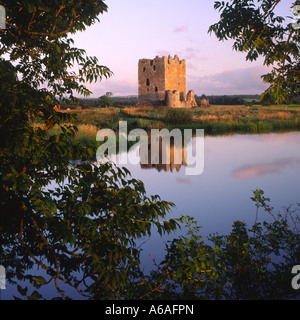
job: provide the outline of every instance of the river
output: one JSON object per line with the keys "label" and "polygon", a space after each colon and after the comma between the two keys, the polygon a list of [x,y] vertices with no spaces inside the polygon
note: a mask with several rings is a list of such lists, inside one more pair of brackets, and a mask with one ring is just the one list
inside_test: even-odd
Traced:
{"label": "river", "polygon": [[[243,221],[250,226],[255,222],[256,214],[255,204],[250,199],[252,191],[258,188],[264,190],[265,196],[270,198],[270,204],[274,209],[274,213],[279,212],[285,206],[300,203],[300,132],[289,132],[287,133],[251,134],[240,134],[217,136],[194,137],[190,145],[192,149],[198,145],[197,139],[201,139],[200,157],[203,165],[202,169],[196,174],[187,174],[188,162],[184,156],[180,164],[174,165],[172,154],[170,155],[171,162],[169,166],[159,162],[155,164],[139,159],[139,149],[135,148],[129,152],[131,158],[136,160],[125,165],[131,172],[132,176],[143,181],[148,195],[158,194],[163,200],[174,202],[176,206],[167,218],[178,218],[183,215],[193,216],[201,227],[202,235],[204,239],[211,233],[228,234],[235,219]],[[142,265],[146,273],[153,267],[153,258],[158,262],[164,257],[165,242],[185,232],[183,229],[162,239],[156,232],[152,232],[150,239],[143,239],[138,242],[142,249]],[[17,288],[18,281],[15,286],[8,285],[6,290],[1,290],[1,299],[12,299],[14,295],[18,295]],[[55,295],[55,289],[53,285],[51,290],[46,288],[43,294],[48,299]],[[262,209],[259,213],[259,220],[269,219]],[[183,151],[179,148],[176,152],[184,155]],[[39,269],[38,274],[43,275],[43,270]],[[174,150],[170,146],[169,151]]]}
{"label": "river", "polygon": [[[144,183],[148,194],[159,194],[163,200],[174,202],[176,206],[169,217],[175,218],[185,214],[194,217],[202,228],[202,234],[204,238],[213,233],[226,234],[230,232],[232,224],[237,219],[245,222],[250,226],[255,222],[256,214],[256,208],[254,202],[249,198],[253,195],[252,191],[258,188],[264,191],[266,197],[270,198],[270,204],[274,209],[275,214],[280,212],[284,207],[300,202],[300,132],[290,132],[286,133],[251,134],[238,134],[218,136],[204,136],[204,168],[202,173],[198,175],[186,175],[186,165],[176,166],[156,165],[133,165],[129,163],[125,166],[130,170],[134,178],[141,179]],[[145,262],[150,254],[159,260],[163,254],[160,236],[154,235],[143,244]],[[264,219],[268,220],[267,214],[261,209],[259,213],[260,222]],[[165,238],[169,239],[173,236]]]}

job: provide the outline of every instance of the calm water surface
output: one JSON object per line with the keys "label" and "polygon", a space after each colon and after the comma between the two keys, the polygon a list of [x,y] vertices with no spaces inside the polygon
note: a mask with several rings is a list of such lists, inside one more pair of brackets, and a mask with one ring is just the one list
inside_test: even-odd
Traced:
{"label": "calm water surface", "polygon": [[[265,196],[271,199],[270,205],[274,208],[274,213],[279,212],[283,207],[300,202],[300,132],[296,132],[249,135],[236,135],[209,137],[204,138],[204,169],[202,175],[186,175],[184,165],[172,169],[165,166],[126,165],[130,170],[134,178],[141,179],[144,183],[148,194],[159,194],[163,200],[174,202],[176,207],[169,216],[173,218],[188,215],[194,217],[202,227],[203,237],[216,232],[223,234],[230,232],[232,224],[235,220],[242,220],[250,226],[255,220],[256,207],[250,199],[253,190],[257,188],[264,190]],[[163,256],[163,252],[160,237],[155,235],[143,245],[145,262],[149,257],[149,253],[158,260]],[[267,218],[266,214],[261,210],[259,217],[263,219]]]}
{"label": "calm water surface", "polygon": [[[250,199],[253,190],[259,188],[265,190],[265,196],[271,199],[270,205],[274,207],[275,213],[280,211],[283,207],[300,202],[300,132],[292,132],[288,133],[277,133],[254,135],[235,135],[211,137],[204,137],[204,169],[202,175],[186,175],[186,167],[184,163],[180,166],[171,167],[160,165],[154,166],[150,165],[132,164],[125,165],[131,172],[133,177],[143,181],[148,195],[159,194],[163,200],[174,202],[177,206],[167,218],[178,218],[183,215],[188,215],[194,217],[202,227],[202,234],[204,239],[211,233],[225,234],[230,232],[232,224],[235,220],[242,220],[250,226],[255,220],[256,207]],[[153,264],[149,254],[158,262],[164,257],[165,242],[185,231],[183,230],[162,239],[156,232],[154,227],[151,238],[141,240],[139,244],[143,250],[142,263],[146,272],[152,268]],[[11,299],[16,292],[16,288],[11,287],[1,291],[2,299]],[[51,298],[52,290],[46,289],[45,296]],[[267,218],[261,210],[260,219]],[[193,139],[193,146],[195,143],[197,138]]]}

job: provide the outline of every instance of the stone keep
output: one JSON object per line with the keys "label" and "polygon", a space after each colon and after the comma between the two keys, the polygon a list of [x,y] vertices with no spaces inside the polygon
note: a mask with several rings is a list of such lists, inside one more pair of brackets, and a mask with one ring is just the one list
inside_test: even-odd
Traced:
{"label": "stone keep", "polygon": [[183,108],[197,106],[194,96],[194,92],[190,91],[186,95],[186,64],[185,60],[180,60],[176,54],[173,60],[171,56],[167,57],[157,57],[154,59],[140,59],[138,66],[138,89],[139,101],[149,101],[155,105],[166,105],[170,107],[181,107]]}

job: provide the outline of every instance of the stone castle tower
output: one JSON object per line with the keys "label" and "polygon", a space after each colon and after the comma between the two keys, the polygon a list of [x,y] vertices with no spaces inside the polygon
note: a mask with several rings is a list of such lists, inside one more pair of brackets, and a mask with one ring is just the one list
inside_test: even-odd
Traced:
{"label": "stone castle tower", "polygon": [[139,101],[149,101],[155,105],[166,105],[170,107],[180,107],[185,108],[197,106],[194,95],[194,91],[190,91],[186,95],[186,64],[185,60],[180,60],[176,54],[174,59],[165,56],[161,58],[157,56],[155,59],[140,59],[138,66],[138,89]]}

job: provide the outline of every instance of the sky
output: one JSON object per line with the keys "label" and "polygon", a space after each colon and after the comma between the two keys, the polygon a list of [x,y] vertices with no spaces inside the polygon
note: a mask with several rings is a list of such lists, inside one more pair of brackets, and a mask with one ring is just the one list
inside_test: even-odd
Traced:
{"label": "sky", "polygon": [[[86,86],[93,92],[92,97],[99,97],[107,92],[112,92],[114,96],[123,96],[138,95],[138,59],[152,59],[158,56],[178,55],[180,59],[186,59],[187,90],[194,90],[196,95],[208,95],[261,94],[268,86],[261,81],[261,76],[269,71],[261,58],[254,62],[245,61],[245,53],[233,51],[232,41],[220,42],[214,34],[208,34],[209,26],[219,21],[219,12],[213,9],[214,0],[106,0],[105,2],[108,6],[108,12],[99,16],[100,22],[90,27],[85,31],[74,36],[76,47],[85,49],[88,55],[97,57],[100,64],[109,67],[113,73],[112,78]],[[276,11],[283,16],[292,16],[291,9],[292,0],[282,0]]]}

